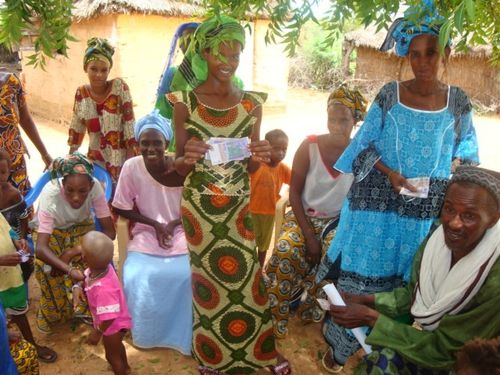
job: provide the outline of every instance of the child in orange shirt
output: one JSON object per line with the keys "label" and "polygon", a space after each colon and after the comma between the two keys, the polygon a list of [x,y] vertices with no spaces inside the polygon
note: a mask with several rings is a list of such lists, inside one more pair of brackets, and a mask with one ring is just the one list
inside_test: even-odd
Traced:
{"label": "child in orange shirt", "polygon": [[251,190],[249,209],[252,215],[254,227],[255,238],[258,251],[259,263],[263,267],[267,251],[269,247],[273,230],[276,204],[280,197],[279,193],[283,184],[290,185],[291,173],[290,168],[281,162],[285,157],[288,145],[288,137],[282,130],[276,129],[266,133],[265,138],[270,144],[272,148],[269,163],[261,162],[259,168],[254,172],[250,174]]}

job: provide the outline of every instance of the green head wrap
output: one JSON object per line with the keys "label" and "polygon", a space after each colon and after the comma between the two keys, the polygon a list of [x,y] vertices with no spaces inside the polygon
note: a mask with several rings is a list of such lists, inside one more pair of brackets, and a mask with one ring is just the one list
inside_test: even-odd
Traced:
{"label": "green head wrap", "polygon": [[112,57],[114,53],[114,48],[108,43],[107,39],[94,37],[87,41],[87,48],[84,55],[84,68],[90,61],[99,60],[109,62],[111,68],[113,64]]}
{"label": "green head wrap", "polygon": [[82,154],[76,151],[75,153],[68,155],[65,157],[59,157],[54,159],[50,167],[50,171],[51,179],[56,179],[61,177],[65,177],[69,175],[85,174],[91,177],[93,173],[94,169],[92,162],[86,157]]}
{"label": "green head wrap", "polygon": [[[208,68],[207,63],[202,54],[205,49],[210,49],[211,53],[218,57],[219,48],[222,43],[236,41],[244,48],[245,44],[245,31],[238,21],[228,16],[220,15],[222,16],[210,18],[198,26],[192,38],[191,42],[182,62],[174,76],[172,82],[170,89],[171,91],[190,90],[198,86],[206,80],[208,76]],[[234,79],[234,83],[238,85],[239,80]]]}

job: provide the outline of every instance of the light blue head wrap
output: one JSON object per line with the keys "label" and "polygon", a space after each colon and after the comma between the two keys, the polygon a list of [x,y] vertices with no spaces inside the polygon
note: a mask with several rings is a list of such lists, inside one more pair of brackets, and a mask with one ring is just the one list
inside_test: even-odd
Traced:
{"label": "light blue head wrap", "polygon": [[154,109],[152,112],[139,119],[136,123],[134,129],[134,133],[135,139],[139,142],[140,137],[143,132],[148,129],[154,129],[160,132],[164,137],[166,141],[170,141],[173,135],[173,131],[171,125],[171,121],[160,114],[158,109]]}
{"label": "light blue head wrap", "polygon": [[[406,10],[403,18],[396,19],[389,29],[386,37],[380,49],[382,51],[389,51],[395,44],[395,51],[397,55],[403,57],[408,55],[409,47],[413,38],[425,34],[439,35],[441,25],[445,19],[437,13],[433,0],[423,0],[420,8],[411,7]],[[450,41],[447,42],[449,47]],[[417,22],[413,21],[417,18]]]}

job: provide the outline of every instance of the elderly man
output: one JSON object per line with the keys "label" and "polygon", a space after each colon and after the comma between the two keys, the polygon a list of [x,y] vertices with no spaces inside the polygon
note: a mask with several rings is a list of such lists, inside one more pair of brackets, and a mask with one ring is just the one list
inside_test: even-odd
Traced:
{"label": "elderly man", "polygon": [[[441,223],[428,237],[415,256],[411,280],[407,287],[395,289],[391,292],[360,296],[345,295],[347,307],[332,306],[330,312],[335,322],[347,328],[362,326],[373,327],[366,343],[373,345],[374,351],[363,359],[355,374],[430,374],[447,373],[454,365],[456,352],[469,340],[476,338],[490,339],[500,335],[500,264],[498,260],[500,253],[500,173],[474,167],[458,167],[447,190],[441,214]],[[413,327],[402,323],[400,317],[411,315],[414,321]]]}

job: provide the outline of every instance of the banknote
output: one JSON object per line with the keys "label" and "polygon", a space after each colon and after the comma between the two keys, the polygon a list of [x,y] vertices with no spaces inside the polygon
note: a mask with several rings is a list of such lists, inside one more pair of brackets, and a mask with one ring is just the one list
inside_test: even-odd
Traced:
{"label": "banknote", "polygon": [[21,249],[16,252],[21,256],[21,263],[23,263],[28,262],[33,255],[28,252],[25,252],[25,251]]}
{"label": "banknote", "polygon": [[408,183],[416,188],[415,192],[409,190],[403,187],[400,191],[400,194],[413,197],[422,198],[428,198],[430,180],[429,177],[418,177],[416,178],[408,178],[407,181]]}
{"label": "banknote", "polygon": [[214,165],[221,164],[237,160],[242,160],[251,156],[251,154],[248,148],[249,142],[249,138],[227,138],[213,137],[206,142],[213,147],[207,152],[206,158]]}

